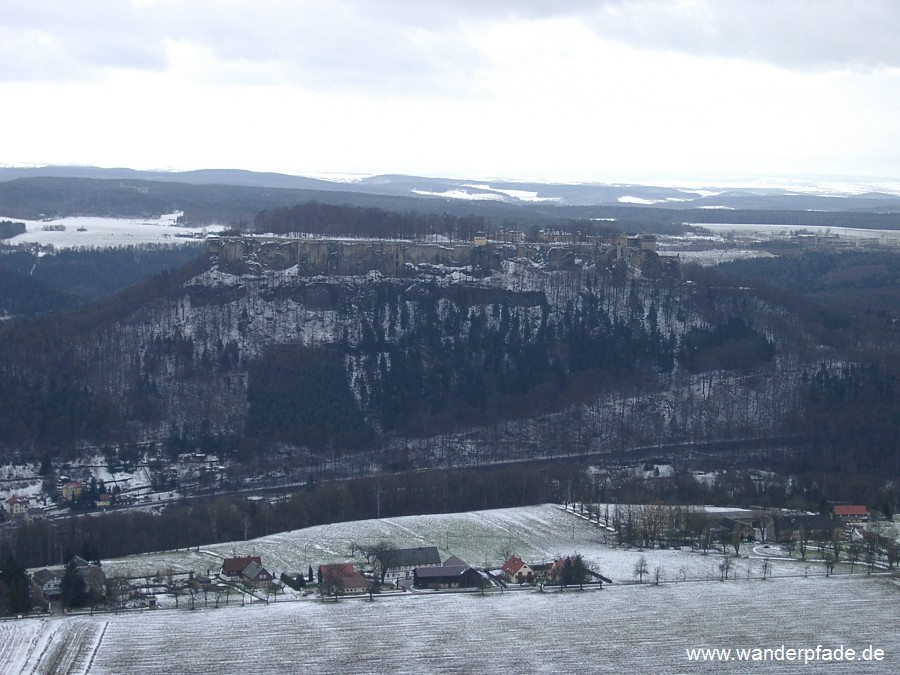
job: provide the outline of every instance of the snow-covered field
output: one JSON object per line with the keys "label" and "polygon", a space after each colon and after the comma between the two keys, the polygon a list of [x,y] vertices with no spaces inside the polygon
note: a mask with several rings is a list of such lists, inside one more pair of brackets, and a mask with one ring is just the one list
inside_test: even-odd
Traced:
{"label": "snow-covered field", "polygon": [[[900,583],[884,575],[844,574],[826,578],[815,565],[777,558],[779,550],[744,546],[734,568],[738,580],[718,581],[720,556],[671,550],[628,550],[604,544],[600,528],[554,504],[531,507],[456,514],[394,518],[320,526],[253,540],[103,562],[106,574],[141,574],[172,566],[178,571],[215,569],[223,556],[256,552],[270,571],[299,571],[322,562],[350,560],[351,543],[386,538],[401,546],[436,545],[443,556],[455,554],[475,565],[496,564],[504,547],[529,560],[547,560],[577,551],[615,583],[584,591],[523,589],[477,593],[409,593],[321,602],[312,596],[292,601],[231,603],[216,609],[197,601],[195,611],[163,601],[161,609],[97,615],[60,616],[0,622],[0,673],[251,673],[298,672],[495,673],[818,672],[817,667],[793,663],[696,664],[688,660],[687,648],[846,647],[861,651],[870,645],[885,651],[884,662],[830,663],[828,673],[900,673],[900,636],[892,623],[900,613]],[[634,567],[640,555],[666,572],[664,584],[632,583]],[[761,580],[761,556],[771,554],[773,578]]]}
{"label": "snow-covered field", "polygon": [[687,223],[688,225],[718,233],[733,233],[745,235],[757,235],[765,238],[784,237],[796,232],[811,233],[822,235],[834,235],[842,238],[857,239],[873,239],[878,240],[883,238],[894,245],[900,244],[900,232],[893,230],[871,229],[808,225],[810,226],[791,226],[776,224],[759,223],[755,224],[745,223]]}
{"label": "snow-covered field", "polygon": [[828,673],[891,673],[900,670],[900,638],[892,623],[900,613],[900,588],[885,578],[856,575],[852,577],[778,579],[774,581],[677,583],[660,586],[612,586],[603,590],[394,596],[329,602],[311,600],[193,610],[149,611],[121,616],[104,615],[17,621],[0,624],[0,670],[5,673],[243,673],[559,673],[821,672],[826,664],[758,663],[697,664],[689,661],[685,650],[696,647],[724,648],[843,647],[861,651],[870,645],[885,651],[883,662],[828,663]]}
{"label": "snow-covered field", "polygon": [[57,249],[82,247],[97,248],[149,244],[163,244],[172,245],[189,243],[196,241],[195,237],[222,230],[224,226],[218,225],[200,228],[176,226],[176,219],[181,213],[163,214],[157,218],[137,219],[94,217],[69,217],[43,221],[33,221],[0,216],[0,220],[10,220],[26,224],[26,232],[7,240],[11,245],[30,244],[51,245]]}

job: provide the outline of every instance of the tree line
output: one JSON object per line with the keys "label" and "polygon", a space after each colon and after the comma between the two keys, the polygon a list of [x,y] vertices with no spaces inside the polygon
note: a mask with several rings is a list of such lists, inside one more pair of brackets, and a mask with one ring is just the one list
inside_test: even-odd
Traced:
{"label": "tree line", "polygon": [[51,520],[40,519],[9,525],[0,544],[0,557],[12,556],[28,567],[65,564],[74,552],[87,547],[97,559],[231,541],[242,541],[282,531],[352,520],[432,513],[443,513],[520,506],[559,501],[563,485],[580,470],[574,465],[560,464],[547,466],[519,466],[488,469],[399,473],[331,482],[312,478],[306,488],[292,494],[289,499],[251,501],[242,496],[222,496],[205,498],[186,503],[170,503],[158,515],[137,509]]}
{"label": "tree line", "polygon": [[346,236],[382,238],[422,239],[430,235],[440,235],[450,240],[471,241],[477,231],[487,229],[488,223],[484,216],[476,215],[455,216],[448,213],[437,214],[431,213],[389,211],[374,207],[329,204],[313,201],[292,206],[268,209],[257,214],[254,219],[254,230],[259,233],[290,234],[309,234],[317,236]]}
{"label": "tree line", "polygon": [[8,239],[16,236],[25,233],[27,228],[25,224],[21,222],[16,222],[8,220],[2,220],[0,223],[0,239]]}

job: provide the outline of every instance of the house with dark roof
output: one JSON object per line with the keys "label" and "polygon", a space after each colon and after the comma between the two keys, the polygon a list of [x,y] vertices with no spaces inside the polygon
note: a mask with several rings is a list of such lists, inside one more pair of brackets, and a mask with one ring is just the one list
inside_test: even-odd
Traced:
{"label": "house with dark roof", "polygon": [[31,575],[32,589],[32,597],[37,605],[42,601],[50,601],[59,599],[61,594],[60,587],[61,579],[57,574],[47,569],[42,569],[35,572]]}
{"label": "house with dark roof", "polygon": [[240,578],[243,571],[251,563],[255,563],[261,566],[261,556],[242,556],[227,558],[223,560],[221,572],[222,576],[235,579]]}
{"label": "house with dark roof", "polygon": [[519,584],[526,583],[534,583],[534,570],[525,562],[516,556],[511,556],[507,560],[501,567],[501,575],[507,582]]}
{"label": "house with dark roof", "polygon": [[436,546],[396,549],[385,552],[384,557],[387,569],[384,577],[385,581],[393,581],[412,578],[413,572],[417,567],[430,566],[441,566],[441,558]]}
{"label": "house with dark roof", "polygon": [[439,566],[429,566],[416,568],[413,573],[413,585],[417,588],[441,589],[462,588],[480,588],[483,578],[479,572],[467,565],[441,565]]}
{"label": "house with dark roof", "polygon": [[254,560],[244,567],[240,574],[242,580],[245,585],[257,588],[267,587],[273,580],[273,576],[258,562]]}
{"label": "house with dark roof", "polygon": [[454,555],[452,555],[443,562],[443,566],[460,566],[458,565],[469,566],[466,562]]}

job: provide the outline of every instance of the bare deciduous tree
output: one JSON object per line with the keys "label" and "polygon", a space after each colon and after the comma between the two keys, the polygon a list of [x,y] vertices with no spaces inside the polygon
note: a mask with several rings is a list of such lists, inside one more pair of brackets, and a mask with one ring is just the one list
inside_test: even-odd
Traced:
{"label": "bare deciduous tree", "polygon": [[721,580],[723,581],[727,579],[733,567],[733,560],[730,556],[725,556],[719,566],[719,569],[721,573]]}
{"label": "bare deciduous tree", "polygon": [[643,577],[649,573],[649,567],[646,558],[642,555],[635,564],[633,571],[633,576],[638,579],[639,583],[643,583]]}

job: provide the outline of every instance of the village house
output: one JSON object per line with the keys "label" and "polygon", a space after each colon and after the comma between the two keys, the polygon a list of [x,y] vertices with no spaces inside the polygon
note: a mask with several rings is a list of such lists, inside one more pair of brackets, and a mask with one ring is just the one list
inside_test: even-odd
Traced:
{"label": "village house", "polygon": [[324,564],[319,566],[318,575],[320,585],[338,595],[355,594],[368,592],[374,582],[356,571],[351,563],[338,563],[336,564]]}
{"label": "village house", "polygon": [[534,583],[534,570],[525,562],[516,556],[511,556],[501,567],[501,575],[507,582],[519,584],[526,583]]}
{"label": "village house", "polygon": [[417,588],[440,589],[463,588],[477,588],[481,586],[483,578],[479,572],[467,565],[447,565],[420,567],[415,569],[413,575],[413,585]]}
{"label": "village house", "polygon": [[32,598],[34,606],[48,607],[51,601],[59,600],[61,592],[60,587],[61,578],[53,572],[47,569],[41,569],[32,574],[31,578],[32,586]]}
{"label": "village house", "polygon": [[869,514],[865,505],[835,505],[833,511],[835,516],[840,519],[843,523],[850,525],[860,525],[869,522]]}
{"label": "village house", "polygon": [[106,594],[106,585],[107,577],[99,565],[90,563],[76,555],[72,560],[76,573],[80,575],[84,582],[89,595],[96,599],[104,598]]}
{"label": "village house", "polygon": [[221,576],[233,579],[237,579],[241,577],[242,573],[250,563],[262,564],[260,556],[244,556],[240,557],[233,557],[224,559],[221,570]]}
{"label": "village house", "polygon": [[443,566],[458,566],[460,565],[465,566],[469,566],[466,562],[454,555],[451,555],[448,559],[443,562]]}
{"label": "village house", "polygon": [[417,567],[441,565],[440,554],[435,546],[403,549],[397,549],[385,552],[385,560],[389,561],[388,569],[384,577],[385,581],[397,581],[403,579],[411,579],[414,571]]}
{"label": "village house", "polygon": [[[535,565],[535,573],[544,575],[546,582],[552,584],[559,583],[563,576],[566,566],[566,558],[560,558],[551,563],[540,565]],[[592,570],[588,569],[586,571],[589,583],[598,583],[602,586],[603,583],[612,583],[612,580],[604,575]]]}
{"label": "village house", "polygon": [[80,481],[68,481],[59,486],[59,497],[64,501],[71,501],[81,495],[83,491],[83,483]]}
{"label": "village house", "polygon": [[28,513],[30,506],[30,500],[26,497],[14,495],[6,500],[7,511],[12,518],[24,518]]}
{"label": "village house", "polygon": [[499,239],[505,243],[520,243],[524,241],[525,235],[522,230],[510,229],[504,229],[506,228],[500,230]]}
{"label": "village house", "polygon": [[241,572],[241,577],[245,585],[257,588],[264,588],[273,582],[273,576],[260,564],[255,561],[251,561]]}

